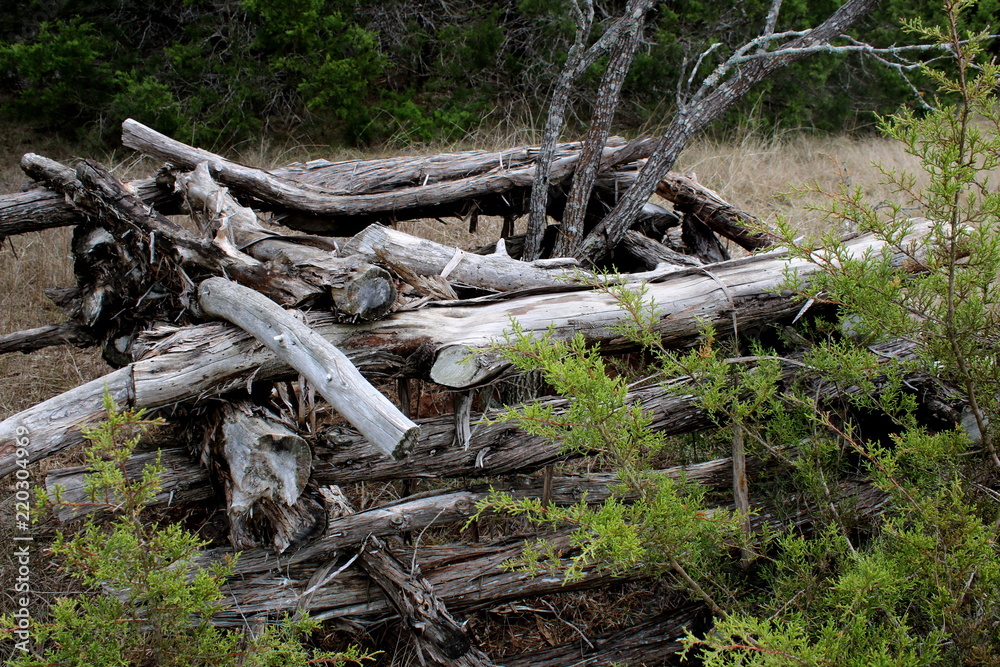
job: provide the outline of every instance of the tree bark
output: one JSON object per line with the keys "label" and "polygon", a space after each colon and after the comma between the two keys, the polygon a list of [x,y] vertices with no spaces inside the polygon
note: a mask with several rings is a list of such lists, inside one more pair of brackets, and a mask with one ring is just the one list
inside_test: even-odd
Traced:
{"label": "tree bark", "polygon": [[199,303],[206,314],[225,319],[246,331],[307,379],[332,406],[384,453],[395,458],[405,456],[419,436],[419,429],[365,379],[343,353],[313,330],[259,293],[222,278],[209,278],[199,286]]}
{"label": "tree bark", "polygon": [[420,656],[420,664],[435,664],[444,666],[475,667],[489,667],[494,664],[475,645],[465,628],[452,617],[445,605],[436,594],[433,586],[418,571],[410,571],[390,552],[385,544],[376,537],[370,536],[364,541],[359,552],[361,566],[376,583],[401,616],[402,623],[414,637]]}
{"label": "tree bark", "polygon": [[662,612],[650,619],[619,631],[600,637],[593,638],[588,641],[589,647],[579,640],[550,648],[516,655],[502,659],[505,667],[565,667],[569,665],[576,667],[622,664],[671,664],[664,662],[682,651],[681,641],[706,614],[705,609],[699,605],[690,605]]}
{"label": "tree bark", "polygon": [[83,219],[79,211],[66,203],[63,195],[48,189],[39,187],[24,192],[0,195],[0,237],[14,235],[77,224]]}
{"label": "tree bark", "polygon": [[706,94],[684,105],[677,114],[642,168],[634,184],[618,202],[606,218],[591,231],[585,239],[578,258],[596,262],[617,245],[625,231],[635,222],[638,212],[675,163],[678,156],[689,140],[721,115],[757,84],[788,64],[808,55],[795,49],[827,43],[839,36],[874,7],[879,0],[848,0],[825,21],[805,35],[782,46],[783,54],[757,59],[737,67],[730,77]]}
{"label": "tree bark", "polygon": [[592,119],[586,135],[565,209],[561,226],[552,255],[559,257],[576,256],[584,231],[584,223],[601,160],[601,153],[610,133],[611,126],[619,101],[621,87],[630,68],[641,36],[645,13],[654,4],[653,0],[630,0],[626,7],[621,32],[611,47],[609,61],[598,90]]}
{"label": "tree bark", "polygon": [[692,214],[713,231],[733,241],[747,250],[754,251],[773,246],[778,240],[777,235],[765,228],[760,220],[751,214],[736,208],[721,198],[716,192],[701,185],[691,178],[674,172],[668,172],[664,178],[656,187],[656,193],[671,202],[678,212]]}

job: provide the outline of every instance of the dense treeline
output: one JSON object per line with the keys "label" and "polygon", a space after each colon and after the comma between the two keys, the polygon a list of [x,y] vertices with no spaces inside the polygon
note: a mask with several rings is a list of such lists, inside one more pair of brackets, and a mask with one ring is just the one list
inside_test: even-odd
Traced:
{"label": "dense treeline", "polygon": [[[120,120],[129,116],[192,142],[220,145],[260,134],[295,134],[360,143],[389,140],[397,143],[454,139],[475,128],[513,122],[520,126],[539,126],[547,96],[574,34],[568,0],[387,0],[287,0],[164,0],[160,2],[73,0],[32,0],[0,14],[0,107],[6,115],[92,139],[115,132]],[[624,131],[663,124],[669,117],[679,83],[709,44],[722,42],[700,65],[701,76],[744,41],[762,31],[770,1],[740,0],[724,3],[674,0],[662,3],[650,14],[640,50],[627,80],[617,122]],[[730,116],[730,122],[834,130],[867,127],[874,111],[892,110],[915,94],[900,74],[863,58],[826,55],[807,59],[762,86]],[[862,25],[859,38],[881,45],[906,42],[898,27],[900,17],[938,21],[929,3],[888,0]],[[804,29],[831,13],[838,0],[785,1],[777,30]],[[606,64],[605,58],[581,81],[574,110],[580,123],[589,119],[589,101]],[[622,8],[622,0],[599,1],[593,39]],[[970,16],[969,28],[984,28],[996,13],[997,0],[984,0]]]}

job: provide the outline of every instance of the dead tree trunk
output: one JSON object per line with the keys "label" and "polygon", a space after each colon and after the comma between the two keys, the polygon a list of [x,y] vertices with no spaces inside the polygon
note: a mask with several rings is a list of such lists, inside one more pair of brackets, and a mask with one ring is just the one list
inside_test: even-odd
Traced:
{"label": "dead tree trunk", "polygon": [[[312,459],[310,448],[305,440],[274,418],[261,414],[247,400],[222,406],[219,431],[219,453],[225,461],[226,474],[224,478],[230,541],[235,550],[255,546],[268,538],[280,553],[299,537],[313,532],[317,521],[304,505],[308,502],[302,496],[311,475]],[[248,525],[255,517],[257,526]]]}
{"label": "dead tree trunk", "polygon": [[578,257],[595,262],[612,250],[635,221],[641,208],[675,163],[681,151],[692,137],[718,118],[757,84],[788,64],[808,55],[808,47],[829,43],[871,10],[879,0],[849,0],[832,14],[827,20],[804,35],[785,43],[777,52],[731,67],[731,71],[719,71],[720,76],[729,76],[720,83],[712,76],[693,97],[683,104],[628,192],[621,198],[607,217],[588,234]]}

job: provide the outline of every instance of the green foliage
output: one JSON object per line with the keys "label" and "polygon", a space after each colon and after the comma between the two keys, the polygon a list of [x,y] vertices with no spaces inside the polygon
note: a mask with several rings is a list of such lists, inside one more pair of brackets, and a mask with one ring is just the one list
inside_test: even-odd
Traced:
{"label": "green foliage", "polygon": [[516,321],[512,321],[506,340],[498,349],[516,367],[524,371],[541,370],[545,381],[559,394],[573,397],[568,409],[558,412],[548,405],[531,404],[519,409],[509,409],[496,419],[503,421],[516,420],[525,431],[561,444],[565,450],[580,453],[601,453],[619,468],[641,466],[643,461],[662,446],[662,439],[649,430],[649,418],[638,405],[626,405],[628,386],[623,378],[610,376],[603,360],[597,351],[588,347],[581,333],[566,342],[553,340],[550,334],[539,338],[526,334]]}
{"label": "green foliage", "polygon": [[[156,497],[163,468],[159,462],[145,467],[139,479],[130,480],[124,466],[147,429],[158,422],[144,420],[142,411],[119,411],[107,393],[104,399],[108,419],[97,427],[86,429],[86,462],[92,471],[86,477],[86,490],[92,504],[116,515],[109,523],[102,523],[91,514],[75,534],[59,534],[51,549],[68,573],[89,592],[79,596],[60,598],[52,605],[50,623],[35,625],[33,639],[38,655],[24,654],[7,664],[19,667],[64,665],[121,667],[127,665],[270,667],[345,662],[359,663],[372,657],[355,649],[342,653],[317,652],[304,648],[298,638],[318,626],[307,617],[282,621],[251,638],[212,626],[211,617],[222,608],[220,587],[232,572],[234,562],[224,562],[205,567],[195,562],[204,542],[177,524],[162,526],[145,519],[143,511]],[[10,618],[0,619],[1,627],[15,627]]]}
{"label": "green foliage", "polygon": [[[921,117],[906,111],[882,121],[884,133],[902,142],[929,175],[929,186],[919,189],[912,174],[883,169],[884,179],[900,197],[886,209],[869,204],[861,192],[846,189],[832,195],[830,213],[860,231],[873,233],[903,255],[903,262],[870,256],[852,257],[831,239],[795,244],[791,228],[784,231],[792,254],[817,263],[823,271],[802,293],[840,306],[845,330],[855,340],[818,344],[808,361],[843,387],[856,382],[861,389],[850,400],[854,407],[874,410],[890,418],[898,430],[886,441],[865,441],[844,418],[816,408],[812,418],[818,434],[828,434],[826,444],[802,449],[797,465],[805,484],[843,474],[852,455],[889,500],[880,525],[860,534],[836,523],[819,539],[783,538],[765,577],[775,595],[758,609],[751,606],[720,620],[711,636],[690,642],[708,665],[884,665],[991,664],[1000,648],[995,630],[1000,611],[994,592],[1000,581],[995,504],[985,487],[970,482],[967,435],[957,430],[931,433],[916,425],[914,400],[902,388],[901,371],[920,369],[961,387],[979,430],[978,443],[994,478],[1000,469],[989,424],[997,418],[997,372],[993,347],[997,328],[1000,203],[988,186],[988,172],[996,168],[1000,137],[1000,114],[994,94],[999,72],[994,64],[978,64],[983,38],[961,33],[957,15],[971,3],[948,1],[944,28],[912,20],[908,27],[925,38],[949,45],[957,59],[950,73],[927,69],[924,74],[942,89],[934,111]],[[919,361],[908,368],[891,368],[884,378],[872,372],[874,361],[859,345],[891,337],[918,342]],[[918,243],[904,240],[913,223],[902,213],[915,207],[925,212],[932,232]]]}
{"label": "green foliage", "polygon": [[[270,133],[306,132],[356,142],[393,140],[398,143],[455,140],[481,125],[540,115],[575,34],[568,0],[526,0],[504,3],[469,0],[447,3],[316,0],[270,3],[259,0],[166,0],[153,11],[137,0],[120,0],[111,7],[89,0],[56,3],[27,0],[23,11],[0,14],[0,107],[6,114],[82,138],[110,138],[126,115],[192,142],[215,146]],[[732,2],[662,2],[650,12],[647,31],[626,83],[618,120],[623,130],[661,126],[669,119],[678,82],[688,80],[689,69],[713,43],[719,46],[699,63],[701,77],[749,39],[759,34],[771,3],[767,0]],[[922,106],[901,74],[861,59],[825,54],[797,62],[756,88],[722,123],[722,132],[735,128],[810,127],[830,131],[871,125],[874,111],[894,109],[901,99]],[[858,28],[856,37],[878,45],[898,43],[899,16],[940,25],[941,17],[933,3],[885,1]],[[825,19],[838,2],[784,1],[778,30],[805,28]],[[572,122],[586,123],[590,103],[608,59],[604,57],[580,80]],[[997,13],[997,0],[982,0],[968,14],[968,26],[982,30]],[[626,4],[617,0],[600,6],[590,40],[595,40]],[[922,90],[929,88],[926,76],[912,72],[912,84]]]}
{"label": "green foliage", "polygon": [[[989,178],[1000,165],[1000,108],[994,93],[1000,83],[1000,68],[982,61],[984,36],[963,34],[958,20],[970,2],[948,0],[943,21],[907,23],[922,38],[946,44],[957,59],[945,68],[922,73],[941,88],[932,112],[920,115],[905,111],[882,120],[883,130],[919,159],[929,184],[918,189],[914,175],[885,169],[883,175],[899,197],[891,205],[867,203],[863,192],[847,189],[831,194],[830,214],[852,229],[874,235],[889,251],[853,256],[837,238],[797,241],[797,231],[785,226],[783,240],[791,256],[817,265],[807,286],[790,272],[784,288],[838,309],[840,322],[805,325],[793,337],[809,347],[793,360],[758,345],[720,341],[707,323],[699,344],[687,351],[668,350],[659,340],[656,308],[640,290],[594,285],[615,297],[624,314],[618,332],[643,348],[652,365],[641,373],[663,377],[665,391],[696,398],[719,425],[718,438],[743,437],[749,454],[769,460],[778,474],[762,483],[750,478],[751,497],[778,516],[790,499],[807,504],[816,520],[810,533],[791,528],[751,536],[755,552],[734,567],[742,518],[710,508],[720,500],[695,487],[666,482],[647,469],[652,451],[670,457],[673,444],[647,432],[649,420],[626,402],[626,385],[580,337],[568,342],[526,336],[515,324],[499,349],[519,370],[541,370],[547,382],[570,399],[564,412],[532,405],[502,415],[579,453],[598,451],[618,470],[621,482],[604,503],[556,507],[495,492],[488,506],[539,526],[567,529],[573,551],[568,558],[564,542],[535,542],[515,565],[538,571],[548,565],[574,578],[590,567],[616,572],[638,568],[671,575],[702,599],[715,614],[715,627],[703,636],[687,638],[687,653],[710,665],[888,665],[995,664],[1000,651],[1000,622],[997,484],[1000,468],[994,429],[1000,418],[1000,370],[996,362],[1000,309],[1000,198]],[[968,406],[964,429],[924,427],[909,377],[922,372],[957,389]],[[875,354],[871,344],[891,340],[913,341],[918,354],[904,362]],[[915,241],[907,236],[917,223],[927,225],[931,233]],[[921,209],[928,220],[914,223],[904,213]]]}
{"label": "green foliage", "polygon": [[90,122],[108,100],[108,90],[114,86],[114,72],[106,56],[111,47],[109,40],[98,32],[92,24],[75,19],[66,22],[42,23],[36,37],[32,42],[0,43],[0,72],[16,72],[26,91],[9,102],[9,110],[21,119],[30,119],[45,115],[71,122]]}

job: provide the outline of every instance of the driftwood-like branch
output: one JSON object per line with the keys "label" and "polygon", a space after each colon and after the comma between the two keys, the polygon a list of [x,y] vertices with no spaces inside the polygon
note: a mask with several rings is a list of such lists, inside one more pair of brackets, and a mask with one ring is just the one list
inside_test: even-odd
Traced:
{"label": "driftwood-like branch", "polygon": [[513,259],[504,252],[484,255],[470,253],[382,226],[372,225],[356,235],[344,246],[343,253],[350,255],[357,254],[370,261],[386,261],[393,265],[401,265],[421,276],[441,276],[454,283],[501,292],[540,287],[564,286],[570,283],[579,270],[560,268],[548,269],[538,265]]}
{"label": "driftwood-like branch", "polygon": [[680,267],[678,268],[699,266],[704,263],[692,256],[682,254],[648,237],[633,230],[629,230],[623,238],[620,247],[624,251],[639,259],[651,270],[661,267],[665,264]]}
{"label": "driftwood-like branch", "polygon": [[[255,169],[226,160],[221,156],[183,144],[130,119],[123,123],[122,144],[185,169],[193,169],[199,162],[207,162],[212,175],[223,184],[283,214],[282,223],[295,229],[321,234],[343,236],[355,233],[368,225],[420,218],[464,217],[475,211],[485,215],[523,215],[527,210],[538,149],[526,147],[497,152],[475,151],[416,159],[368,160],[334,163],[322,161],[272,170]],[[602,171],[620,163],[622,159],[637,160],[652,143],[647,141],[627,144],[620,138],[610,138],[601,153]],[[547,177],[556,184],[571,176],[579,165],[580,143],[558,145]],[[612,205],[622,191],[616,173],[598,175],[595,192],[606,205]],[[548,210],[553,217],[561,218],[565,197],[554,197]]]}
{"label": "driftwood-like branch", "polygon": [[411,449],[419,434],[419,428],[365,379],[343,353],[308,326],[259,293],[222,278],[210,278],[199,285],[199,301],[205,313],[231,322],[247,332],[304,376],[331,405],[385,454],[398,458],[403,456]]}
{"label": "driftwood-like branch", "polygon": [[357,315],[366,320],[378,319],[387,313],[395,302],[396,292],[389,275],[385,270],[354,258],[341,258],[333,255],[337,247],[319,237],[286,237],[267,230],[258,223],[256,214],[250,209],[242,206],[224,189],[214,182],[208,172],[207,163],[202,162],[191,172],[177,177],[177,183],[197,215],[204,217],[203,227],[218,239],[224,239],[231,246],[264,263],[270,273],[292,275],[297,281],[285,280],[287,288],[300,290],[285,301],[286,305],[297,306],[329,296],[339,312],[349,315]]}
{"label": "driftwood-like branch", "polygon": [[403,624],[410,632],[416,641],[421,664],[434,664],[444,666],[489,667],[494,664],[476,646],[463,625],[456,621],[436,594],[432,585],[418,571],[409,571],[389,550],[385,543],[371,535],[361,546],[359,560],[362,567],[376,583],[399,613]]}
{"label": "driftwood-like branch", "polygon": [[86,327],[74,322],[67,322],[60,324],[53,324],[3,335],[0,335],[0,354],[12,352],[19,352],[26,353],[52,346],[61,345],[71,345],[79,347],[85,347],[95,344],[95,339]]}

